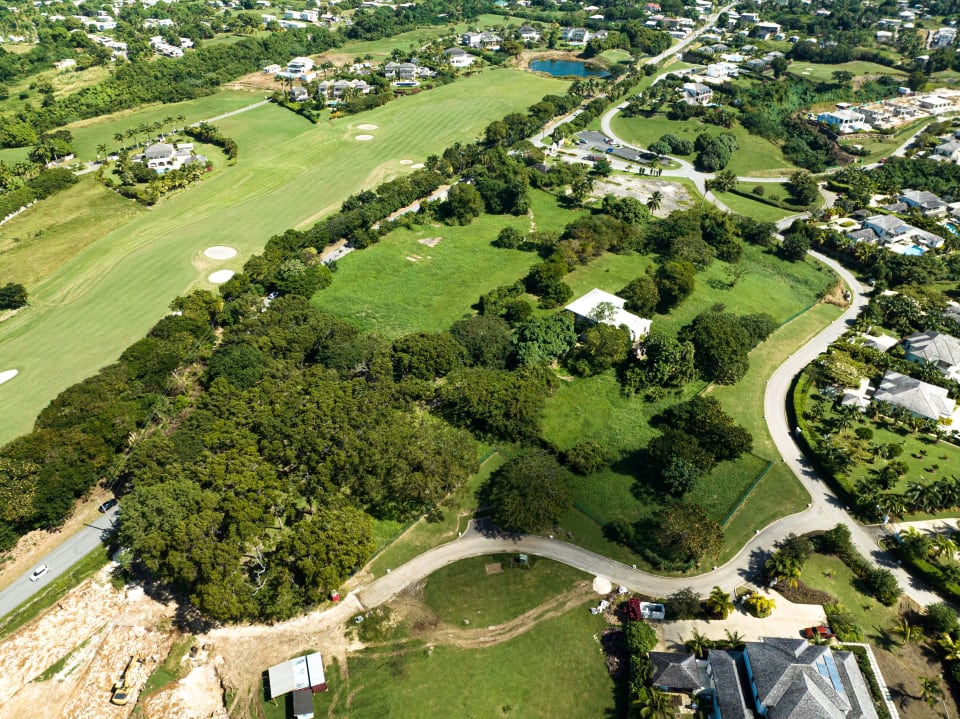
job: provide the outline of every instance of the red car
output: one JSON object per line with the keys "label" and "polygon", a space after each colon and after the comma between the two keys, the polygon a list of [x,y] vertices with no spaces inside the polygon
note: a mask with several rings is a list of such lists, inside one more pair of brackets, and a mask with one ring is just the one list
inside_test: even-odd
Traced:
{"label": "red car", "polygon": [[816,639],[827,640],[832,639],[836,636],[828,626],[822,625],[807,628],[802,632],[806,638],[811,640]]}

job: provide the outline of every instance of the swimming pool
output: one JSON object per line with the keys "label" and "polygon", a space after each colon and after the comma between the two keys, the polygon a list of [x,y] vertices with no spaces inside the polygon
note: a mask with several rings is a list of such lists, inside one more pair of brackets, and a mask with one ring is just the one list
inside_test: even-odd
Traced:
{"label": "swimming pool", "polygon": [[919,256],[925,254],[925,248],[921,247],[917,245],[913,245],[903,250],[902,254],[908,256]]}
{"label": "swimming pool", "polygon": [[960,235],[960,230],[955,224],[951,223],[946,223],[945,226],[949,231],[955,235]]}

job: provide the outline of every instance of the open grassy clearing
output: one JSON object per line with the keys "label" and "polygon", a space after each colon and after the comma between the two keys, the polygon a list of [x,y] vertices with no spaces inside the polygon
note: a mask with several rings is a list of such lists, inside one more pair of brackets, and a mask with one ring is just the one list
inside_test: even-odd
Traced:
{"label": "open grassy clearing", "polygon": [[[797,212],[783,209],[729,192],[714,192],[716,197],[734,212],[761,221],[776,222]],[[786,195],[781,184],[764,183],[763,187],[768,195],[772,192],[782,198]]]}
{"label": "open grassy clearing", "polygon": [[[727,169],[739,176],[751,175],[762,176],[787,174],[798,169],[784,157],[779,147],[766,139],[751,134],[739,124],[727,129],[704,123],[696,119],[673,121],[660,114],[650,117],[624,117],[622,113],[617,113],[612,120],[611,127],[616,135],[630,144],[646,147],[655,142],[663,135],[670,133],[684,139],[694,140],[700,134],[704,132],[715,135],[725,132],[735,136],[739,145]],[[695,155],[680,156],[692,162]]]}
{"label": "open grassy clearing", "polygon": [[339,701],[330,709],[329,717],[389,717],[393,719],[412,719],[427,716],[510,717],[514,719],[594,719],[601,716],[615,716],[614,685],[606,670],[597,637],[606,625],[604,618],[591,615],[583,606],[542,622],[527,632],[505,642],[484,649],[462,649],[450,646],[421,647],[393,657],[360,656],[348,658],[348,676],[339,678],[327,673],[332,692],[339,688]]}
{"label": "open grassy clearing", "polygon": [[[746,247],[743,261],[750,271],[731,288],[724,263],[716,262],[698,277],[697,291],[668,316],[653,316],[654,325],[675,333],[698,313],[721,301],[733,313],[769,312],[782,322],[792,320],[751,353],[751,371],[734,386],[710,388],[729,412],[755,435],[755,453],[722,465],[687,498],[706,507],[715,520],[724,521],[769,462],[775,462],[751,494],[747,504],[728,522],[722,560],[734,555],[753,532],[775,518],[800,510],[810,499],[790,471],[779,462],[762,414],[762,401],[766,378],[785,358],[839,314],[839,308],[819,305],[804,313],[821,296],[832,276],[812,263],[787,263],[754,247]],[[656,433],[648,421],[661,410],[704,389],[704,383],[693,383],[655,403],[642,396],[624,396],[612,371],[599,376],[562,383],[556,395],[548,400],[543,422],[545,436],[563,449],[583,440],[601,441],[620,459],[609,469],[591,476],[574,478],[571,488],[577,503],[585,512],[571,512],[560,522],[576,543],[635,564],[638,557],[606,540],[600,525],[617,519],[636,520],[653,517],[664,499],[658,489],[642,481],[646,471],[638,452]],[[570,274],[568,281],[578,294],[596,286],[614,293],[644,270],[651,260],[638,256],[609,255]],[[771,298],[779,298],[777,306],[771,306]]]}
{"label": "open grassy clearing", "polygon": [[[42,97],[38,91],[29,89],[31,85],[39,81],[45,81],[51,84],[55,98],[60,99],[68,95],[99,83],[108,77],[110,73],[110,68],[105,66],[92,66],[83,70],[69,69],[60,71],[54,68],[32,75],[9,87],[9,97],[5,100],[0,101],[0,111],[5,113],[19,111],[28,103],[35,106],[41,103]],[[20,100],[20,93],[28,93],[29,97]]]}
{"label": "open grassy clearing", "polygon": [[798,61],[793,61],[789,68],[789,73],[799,78],[820,82],[834,82],[832,73],[836,71],[844,71],[852,73],[855,77],[884,75],[902,77],[906,77],[907,73],[882,65],[870,62],[861,61],[833,64],[827,64]]}
{"label": "open grassy clearing", "polygon": [[[429,576],[423,591],[424,601],[443,622],[458,625],[468,621],[471,625],[486,626],[509,621],[538,606],[547,598],[558,595],[572,588],[576,583],[592,580],[592,576],[560,563],[537,557],[528,557],[529,567],[525,569],[513,564],[516,554],[502,554],[465,559],[438,570]],[[487,573],[488,564],[492,571],[501,573]],[[462,591],[469,586],[470,592]]]}
{"label": "open grassy clearing", "polygon": [[865,638],[871,642],[875,642],[894,625],[897,615],[897,608],[885,606],[859,588],[859,581],[845,564],[835,557],[814,552],[805,564],[800,577],[801,581],[808,586],[825,591],[832,595],[855,617],[857,622],[863,629]]}
{"label": "open grassy clearing", "polygon": [[82,176],[76,185],[44,201],[4,224],[0,233],[0,283],[20,282],[29,289],[87,246],[147,210],[137,202],[124,198],[101,185],[92,174]]}
{"label": "open grassy clearing", "polygon": [[[261,93],[226,90],[208,96],[178,103],[150,105],[105,116],[79,121],[65,127],[73,133],[73,146],[79,160],[95,160],[99,144],[105,144],[111,153],[120,149],[120,145],[113,137],[118,132],[124,132],[141,124],[149,124],[170,117],[184,116],[186,124],[197,122],[245,107],[264,99]],[[135,139],[124,140],[124,146],[133,147]],[[244,152],[242,145],[240,151]]]}
{"label": "open grassy clearing", "polygon": [[[339,261],[334,283],[312,299],[316,306],[345,318],[364,329],[373,330],[387,337],[394,337],[419,330],[438,331],[448,329],[453,322],[472,312],[471,307],[483,293],[521,279],[531,266],[542,260],[535,253],[495,248],[491,243],[503,227],[512,227],[524,233],[531,229],[531,217],[484,215],[465,227],[432,224],[397,230],[381,239],[379,243],[360,252],[351,253]],[[554,195],[539,191],[531,191],[532,221],[538,230],[559,230],[576,216],[575,212],[560,208]],[[420,241],[443,238],[432,248]],[[458,288],[454,295],[449,291],[454,285]]]}
{"label": "open grassy clearing", "polygon": [[[347,195],[407,171],[400,159],[420,161],[458,140],[473,139],[490,121],[523,109],[545,93],[562,91],[568,84],[506,68],[485,72],[341,121],[314,126],[289,111],[269,105],[223,120],[217,125],[240,144],[239,164],[181,193],[160,201],[157,206],[92,243],[33,289],[30,307],[0,325],[0,367],[20,369],[19,377],[0,386],[0,398],[5,410],[0,421],[0,443],[28,430],[38,412],[58,393],[114,359],[158,319],[175,296],[197,286],[209,286],[205,279],[213,269],[236,269],[272,235],[293,226],[306,226],[335,209]],[[235,247],[240,255],[226,262],[213,262],[201,256],[204,248],[219,244]],[[378,124],[373,142],[354,142],[356,124]]]}

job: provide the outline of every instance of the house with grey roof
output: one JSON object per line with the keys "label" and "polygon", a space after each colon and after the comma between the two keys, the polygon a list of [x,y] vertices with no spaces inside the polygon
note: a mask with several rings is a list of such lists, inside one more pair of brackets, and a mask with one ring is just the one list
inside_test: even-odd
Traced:
{"label": "house with grey roof", "polygon": [[693,654],[653,652],[649,656],[653,666],[653,687],[695,695],[701,708],[714,719],[878,719],[869,688],[851,652],[836,650],[824,645],[813,645],[801,638],[764,638],[757,642],[747,642],[742,650],[709,650],[706,660],[697,660]]}
{"label": "house with grey roof", "polygon": [[942,161],[955,162],[960,162],[960,140],[949,140],[942,143],[935,148],[931,159],[938,159]]}
{"label": "house with grey roof", "polygon": [[910,190],[902,193],[900,199],[912,208],[917,208],[925,216],[942,216],[946,214],[947,208],[947,204],[934,193],[926,191]]}
{"label": "house with grey roof", "polygon": [[903,342],[906,350],[905,359],[918,364],[933,364],[945,377],[960,381],[960,339],[937,331],[930,330],[912,334],[906,337]]}
{"label": "house with grey roof", "polygon": [[706,685],[706,678],[701,675],[695,655],[691,653],[657,652],[650,652],[649,657],[652,667],[651,685],[664,691],[689,693],[693,694]]}
{"label": "house with grey roof", "polygon": [[880,240],[887,242],[893,240],[899,236],[905,234],[910,231],[911,226],[893,215],[875,215],[866,218],[863,223],[864,229],[869,229],[874,231]]}
{"label": "house with grey roof", "polygon": [[875,402],[886,402],[893,406],[902,408],[916,416],[940,422],[951,420],[956,407],[956,402],[948,397],[948,392],[945,388],[930,384],[893,371],[886,371],[873,397]]}

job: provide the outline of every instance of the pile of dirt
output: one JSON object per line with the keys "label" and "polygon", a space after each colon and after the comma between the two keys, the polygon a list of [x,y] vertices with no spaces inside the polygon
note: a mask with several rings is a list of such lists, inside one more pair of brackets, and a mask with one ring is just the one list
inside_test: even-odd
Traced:
{"label": "pile of dirt", "polygon": [[223,693],[217,669],[222,663],[222,658],[212,663],[202,664],[191,670],[187,676],[164,690],[147,698],[143,703],[144,716],[148,719],[228,719],[229,715],[223,705]]}
{"label": "pile of dirt", "polygon": [[811,588],[798,580],[796,587],[782,586],[775,586],[776,591],[789,601],[796,604],[803,604],[822,605],[832,603],[838,600],[827,592]]}

